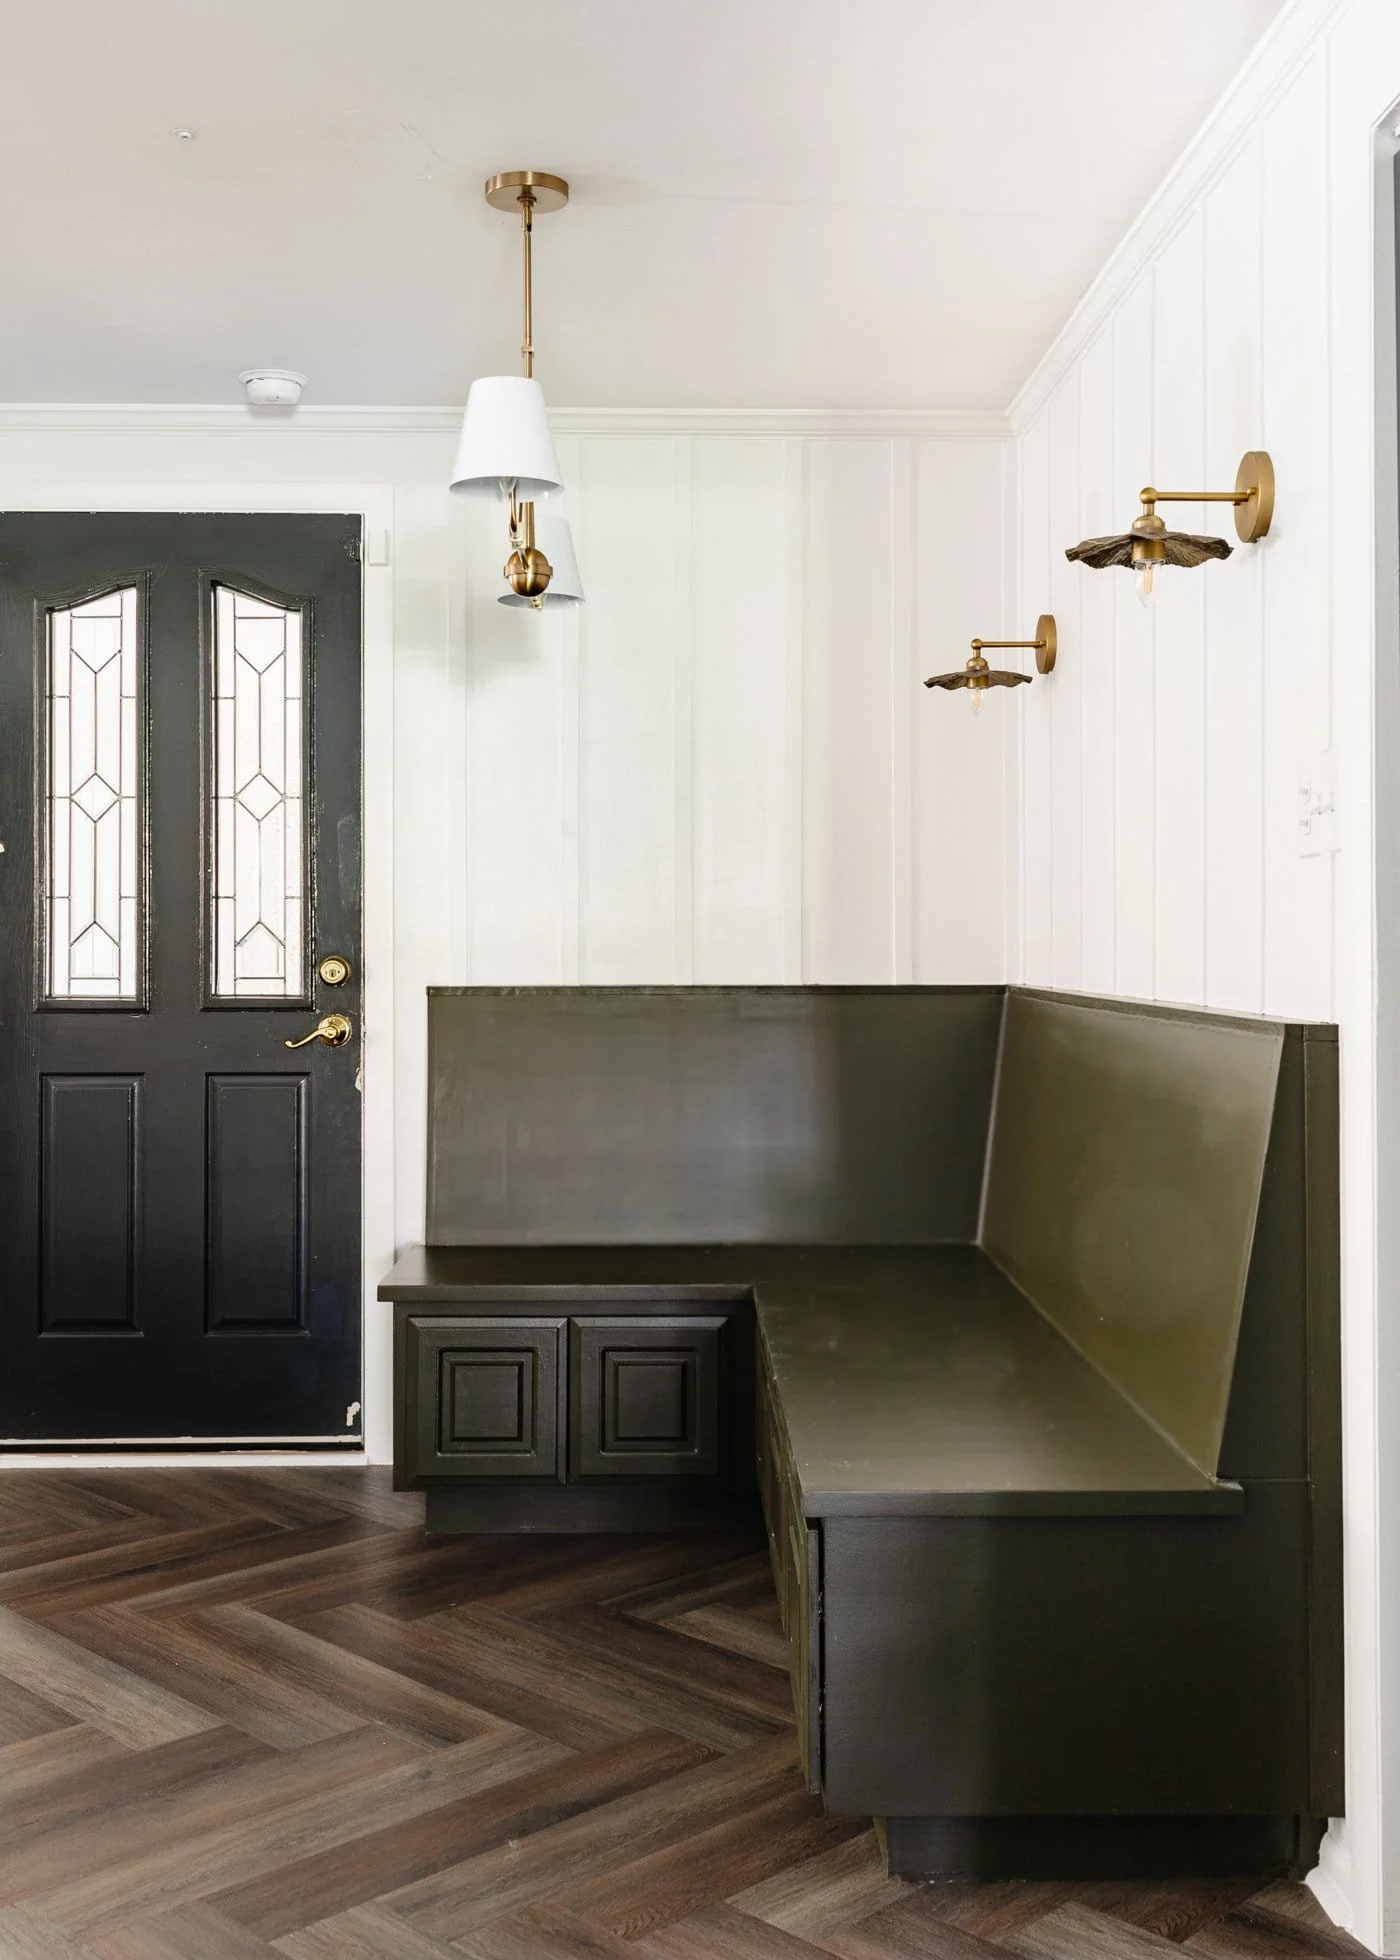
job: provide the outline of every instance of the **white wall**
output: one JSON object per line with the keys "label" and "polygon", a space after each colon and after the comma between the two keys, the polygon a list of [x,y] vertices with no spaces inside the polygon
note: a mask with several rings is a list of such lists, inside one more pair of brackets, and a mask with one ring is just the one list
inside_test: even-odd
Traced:
{"label": "white wall", "polygon": [[[1332,1019],[1333,856],[1299,856],[1299,765],[1331,744],[1331,523],[1328,394],[1328,138],[1326,49],[1317,46],[1113,304],[1020,430],[1022,612],[1056,611],[1064,650],[1053,688],[1035,690],[1023,706],[1024,771],[1017,818],[1024,851],[1016,917],[1019,973],[1029,981],[1271,1014]],[[1199,572],[1164,572],[1145,612],[1127,572],[1091,572],[1063,557],[1078,538],[1127,528],[1141,486],[1230,488],[1242,453],[1263,446],[1273,454],[1280,491],[1269,538]],[[1179,528],[1236,534],[1229,508],[1162,505],[1162,515]]]}
{"label": "white wall", "polygon": [[[1376,1059],[1400,976],[1384,965],[1400,890],[1393,820],[1400,722],[1394,699],[1394,500],[1378,535],[1377,484],[1393,480],[1394,415],[1375,379],[1389,360],[1373,330],[1389,274],[1376,283],[1376,238],[1389,225],[1388,176],[1400,79],[1400,11],[1391,0],[1296,0],[1082,304],[1012,409],[1020,478],[1019,613],[1051,608],[1060,618],[1060,664],[1051,687],[1025,691],[1011,819],[1020,874],[1008,884],[1009,971],[1025,981],[1340,1023],[1343,1082],[1344,1321],[1349,1817],[1326,1842],[1317,1890],[1372,1949],[1400,1953],[1400,1730],[1392,1684],[1400,1675],[1400,1500],[1390,1468],[1400,1407],[1395,1301],[1400,1259],[1390,1245],[1387,1102],[1376,1103]],[[1244,450],[1270,450],[1279,484],[1271,536],[1199,571],[1166,573],[1147,615],[1126,571],[1090,572],[1062,556],[1079,537],[1127,528],[1141,486],[1229,488]],[[1327,751],[1337,772],[1339,854],[1299,855],[1299,765]],[[1229,509],[1163,506],[1182,528],[1234,532]],[[1396,1074],[1387,1079],[1394,1128]]]}
{"label": "white wall", "polygon": [[[0,408],[0,508],[350,508],[369,512],[366,637],[366,1267],[370,1288],[400,1247],[422,1235],[425,1122],[424,988],[435,983],[999,980],[1004,971],[1005,725],[1001,702],[975,722],[961,701],[920,687],[924,674],[962,662],[970,636],[1000,633],[1013,532],[1012,447],[1001,417],[562,414],[555,416],[588,602],[581,611],[539,617],[495,605],[505,548],[502,513],[446,494],[455,420],[444,412],[311,410],[261,423],[242,410]],[[366,1432],[374,1455],[389,1456],[386,1309],[367,1305]],[[981,866],[947,847],[981,836]]]}
{"label": "white wall", "polygon": [[[964,659],[968,637],[1001,627],[1010,513],[1009,445],[988,436],[786,435],[760,435],[740,433],[567,434],[560,445],[589,603],[542,622],[495,604],[502,553],[499,517],[490,506],[470,505],[464,691],[466,725],[465,936],[453,973],[474,982],[841,982],[1001,977],[1002,728],[996,713],[976,720],[918,685],[926,673]],[[984,821],[992,876],[970,879],[941,842]]]}

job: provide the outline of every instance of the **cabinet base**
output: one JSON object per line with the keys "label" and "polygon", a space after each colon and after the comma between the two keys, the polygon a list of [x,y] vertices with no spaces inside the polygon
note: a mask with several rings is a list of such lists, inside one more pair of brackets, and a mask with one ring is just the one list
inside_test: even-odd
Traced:
{"label": "cabinet base", "polygon": [[651,1486],[542,1485],[538,1488],[505,1487],[436,1489],[427,1491],[425,1524],[428,1534],[589,1533],[654,1532],[693,1528],[760,1532],[761,1520],[756,1496],[661,1483]]}
{"label": "cabinet base", "polygon": [[874,1820],[891,1877],[942,1881],[1236,1878],[1302,1878],[1315,1864],[1325,1822],[1303,1817],[1227,1817],[973,1818],[913,1816]]}

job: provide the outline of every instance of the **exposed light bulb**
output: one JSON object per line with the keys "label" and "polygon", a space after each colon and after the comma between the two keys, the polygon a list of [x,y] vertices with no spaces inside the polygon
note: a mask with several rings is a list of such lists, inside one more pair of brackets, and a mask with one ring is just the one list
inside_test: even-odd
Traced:
{"label": "exposed light bulb", "polygon": [[1153,595],[1155,565],[1152,560],[1147,560],[1139,564],[1135,581],[1138,598],[1144,607],[1148,606]]}
{"label": "exposed light bulb", "polygon": [[974,714],[980,714],[982,709],[985,687],[969,686],[966,691],[968,695],[971,709]]}

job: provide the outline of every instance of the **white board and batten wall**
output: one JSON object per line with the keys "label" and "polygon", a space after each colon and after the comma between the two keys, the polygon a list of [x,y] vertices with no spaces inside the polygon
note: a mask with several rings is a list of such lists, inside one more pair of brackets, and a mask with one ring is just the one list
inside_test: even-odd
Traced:
{"label": "white board and batten wall", "polygon": [[[1058,614],[1062,650],[1053,688],[1025,690],[1011,795],[1016,876],[1008,883],[1009,978],[1036,983],[1340,1024],[1343,1115],[1343,1298],[1349,1818],[1330,1832],[1314,1884],[1323,1902],[1375,1952],[1400,1953],[1400,1463],[1399,1109],[1394,1058],[1400,1050],[1400,692],[1397,688],[1394,304],[1390,184],[1400,116],[1400,11],[1391,0],[1293,0],[1011,407],[1019,471],[1018,612]],[[1064,548],[1085,536],[1126,529],[1142,486],[1229,488],[1244,450],[1268,448],[1277,469],[1278,507],[1269,539],[1195,572],[1165,572],[1147,613],[1125,571],[1093,572],[1064,560]],[[1181,529],[1234,532],[1228,508],[1161,506]],[[1335,794],[1336,816],[1305,836],[1300,823],[1303,784]]]}
{"label": "white board and batten wall", "polygon": [[365,816],[366,1440],[375,1460],[390,1457],[387,1313],[371,1295],[397,1248],[422,1236],[426,1081],[424,989],[431,984],[998,981],[1004,969],[1007,722],[1000,704],[975,720],[961,699],[923,689],[922,677],[964,660],[970,636],[1001,633],[1014,534],[1013,448],[1002,416],[557,413],[555,420],[588,605],[539,617],[496,605],[505,546],[503,512],[447,493],[457,418],[446,411],[315,409],[263,420],[242,408],[45,407],[0,407],[0,508],[362,510],[366,516]]}
{"label": "white board and batten wall", "polygon": [[[975,719],[919,685],[928,672],[963,662],[971,635],[1000,630],[1011,534],[1010,448],[995,418],[940,419],[860,418],[812,418],[814,434],[776,417],[727,417],[721,434],[688,417],[636,417],[641,429],[620,434],[606,416],[565,417],[560,456],[589,602],[538,620],[495,604],[502,548],[499,515],[480,503],[468,510],[469,616],[465,633],[465,922],[453,969],[478,983],[776,983],[999,979],[1003,969],[1004,736],[998,715]],[[955,847],[983,835],[985,870],[969,880]]]}

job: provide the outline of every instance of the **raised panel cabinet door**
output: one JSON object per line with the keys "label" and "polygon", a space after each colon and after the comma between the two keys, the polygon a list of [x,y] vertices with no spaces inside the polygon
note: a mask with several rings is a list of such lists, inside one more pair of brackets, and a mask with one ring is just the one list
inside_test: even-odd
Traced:
{"label": "raised panel cabinet door", "polygon": [[569,1469],[571,1477],[717,1476],[721,1467],[721,1387],[726,1317],[637,1316],[570,1319],[570,1414]]}
{"label": "raised panel cabinet door", "polygon": [[414,1480],[531,1478],[563,1481],[562,1349],[563,1320],[414,1316],[408,1319],[404,1391],[408,1396],[407,1441]]}

